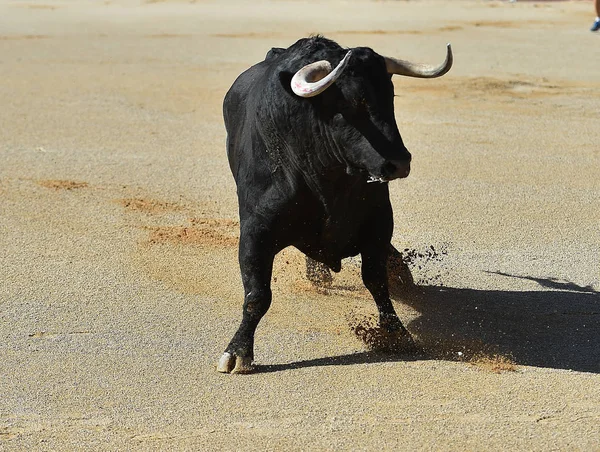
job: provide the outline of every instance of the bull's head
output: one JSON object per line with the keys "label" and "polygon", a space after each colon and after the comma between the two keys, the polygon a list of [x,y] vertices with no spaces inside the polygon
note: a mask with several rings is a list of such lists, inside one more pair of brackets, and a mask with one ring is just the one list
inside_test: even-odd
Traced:
{"label": "bull's head", "polygon": [[[445,61],[440,66],[430,66],[382,56],[367,48],[358,48],[348,51],[335,68],[326,60],[318,61],[307,65],[296,72],[291,81],[292,91],[298,96],[305,98],[322,95],[327,97],[322,104],[329,112],[333,137],[337,144],[344,149],[344,156],[348,164],[348,172],[357,169],[369,172],[369,181],[387,182],[394,179],[407,177],[410,171],[411,155],[404,145],[395,121],[393,101],[394,91],[391,79],[393,74],[421,78],[435,78],[443,75],[450,70],[453,60],[450,44],[448,44]],[[344,74],[343,80],[336,84],[337,89],[327,90]]]}

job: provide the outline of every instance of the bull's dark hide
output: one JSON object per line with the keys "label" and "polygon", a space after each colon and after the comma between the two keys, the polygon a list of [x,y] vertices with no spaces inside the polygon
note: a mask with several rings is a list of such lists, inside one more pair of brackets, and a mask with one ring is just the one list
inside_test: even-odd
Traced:
{"label": "bull's dark hide", "polygon": [[408,175],[411,157],[402,140],[394,118],[394,88],[384,58],[369,48],[353,48],[349,63],[338,80],[321,94],[308,98],[298,97],[290,87],[291,79],[298,70],[310,63],[326,59],[335,67],[349,51],[332,41],[319,36],[300,40],[287,49],[276,48],[269,51],[265,59],[240,75],[224,99],[224,116],[227,133],[227,151],[231,170],[236,182],[239,201],[240,231],[239,259],[245,294],[242,322],[220,361],[219,370],[225,372],[243,372],[251,369],[255,328],[271,304],[270,283],[274,256],[285,247],[294,246],[311,258],[339,272],[342,258],[361,254],[363,281],[373,296],[380,312],[380,322],[387,328],[409,336],[398,318],[390,301],[386,278],[386,261],[393,228],[393,220],[387,181]]}

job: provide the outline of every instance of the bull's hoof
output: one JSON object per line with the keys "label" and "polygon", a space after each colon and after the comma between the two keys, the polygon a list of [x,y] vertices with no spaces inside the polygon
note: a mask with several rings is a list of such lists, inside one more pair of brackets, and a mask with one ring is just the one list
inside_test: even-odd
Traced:
{"label": "bull's hoof", "polygon": [[217,366],[217,371],[222,373],[241,374],[251,373],[253,371],[252,358],[248,357],[243,357],[234,355],[228,352],[225,352],[220,359]]}
{"label": "bull's hoof", "polygon": [[383,342],[383,349],[387,349],[412,353],[419,351],[419,349],[414,339],[410,333],[402,324],[399,319],[393,319],[390,321],[380,323],[380,327],[384,332],[382,336],[386,338]]}
{"label": "bull's hoof", "polygon": [[379,332],[379,334],[372,339],[372,349],[376,351],[404,354],[415,354],[420,352],[420,350],[412,336],[406,329],[390,331],[383,327]]}

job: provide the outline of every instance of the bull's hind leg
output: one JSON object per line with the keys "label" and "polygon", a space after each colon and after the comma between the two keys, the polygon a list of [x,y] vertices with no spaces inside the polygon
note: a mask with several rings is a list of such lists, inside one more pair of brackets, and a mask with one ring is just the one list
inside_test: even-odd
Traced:
{"label": "bull's hind leg", "polygon": [[306,274],[307,278],[314,286],[319,287],[330,287],[333,280],[331,273],[331,270],[326,265],[314,260],[307,256],[306,259]]}
{"label": "bull's hind leg", "polygon": [[247,373],[252,371],[252,364],[254,356],[254,337],[257,326],[270,307],[272,296],[270,284],[275,253],[271,252],[264,239],[267,234],[262,234],[246,224],[241,231],[239,254],[239,260],[245,295],[243,307],[243,317],[239,327],[218,363],[217,370],[224,373]]}
{"label": "bull's hind leg", "polygon": [[414,280],[408,266],[404,261],[402,254],[390,243],[388,250],[387,267],[387,274],[389,291],[395,296],[405,294],[415,288]]}
{"label": "bull's hind leg", "polygon": [[[414,288],[414,281],[410,270],[404,261],[401,253],[390,243],[389,245],[387,263],[388,286],[392,294],[402,294]],[[333,281],[331,270],[325,265],[306,256],[306,275],[308,280],[316,287],[330,287]]]}

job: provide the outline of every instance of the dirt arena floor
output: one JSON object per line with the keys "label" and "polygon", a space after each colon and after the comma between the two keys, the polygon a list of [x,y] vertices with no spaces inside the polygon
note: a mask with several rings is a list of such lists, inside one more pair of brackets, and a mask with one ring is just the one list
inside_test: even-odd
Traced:
{"label": "dirt arena floor", "polygon": [[[592,2],[410,1],[127,1],[0,1],[0,450],[600,450],[600,35],[588,32],[594,16]],[[360,282],[358,259],[349,259],[327,290],[315,290],[305,278],[303,255],[290,248],[276,258],[273,305],[257,331],[255,375],[217,374],[215,365],[241,319],[242,292],[236,255],[238,224],[235,188],[225,155],[221,99],[238,74],[261,59],[272,46],[287,47],[301,37],[320,32],[346,46],[370,46],[382,54],[430,63],[443,60],[446,42],[452,42],[456,63],[448,75],[431,81],[395,77],[397,123],[414,162],[411,177],[390,184],[396,226],[393,244],[413,257],[410,265],[419,290],[393,298],[400,316],[423,348],[420,354],[386,354],[370,348],[357,333],[370,328],[376,308]]]}

